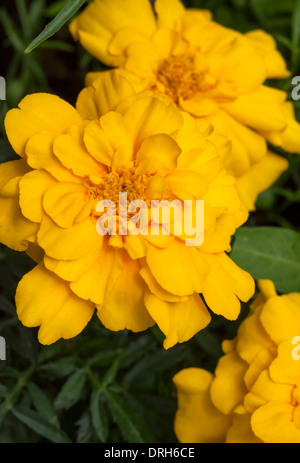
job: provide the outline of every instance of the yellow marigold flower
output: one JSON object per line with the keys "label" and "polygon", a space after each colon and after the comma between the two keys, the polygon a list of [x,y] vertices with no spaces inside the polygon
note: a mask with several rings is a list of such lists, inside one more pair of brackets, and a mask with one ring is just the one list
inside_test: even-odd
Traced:
{"label": "yellow marigold flower", "polygon": [[[127,80],[112,73],[106,74],[79,95],[76,108],[56,96],[48,94],[35,94],[25,97],[17,108],[8,112],[5,121],[7,134],[13,148],[22,159],[0,165],[0,241],[15,250],[27,251],[38,265],[19,282],[16,295],[17,312],[22,323],[28,327],[39,326],[40,343],[49,344],[60,338],[71,338],[81,332],[96,311],[103,324],[113,331],[128,329],[138,333],[157,323],[165,335],[165,349],[187,340],[209,323],[210,317],[201,295],[212,310],[234,320],[240,312],[240,300],[247,301],[254,293],[254,283],[250,275],[235,265],[227,255],[232,234],[248,217],[235,186],[235,179],[227,174],[220,159],[220,153],[226,156],[227,141],[214,134],[208,126],[198,126],[192,117],[182,112],[167,98],[158,98],[151,92],[137,94]],[[186,246],[185,236],[172,228],[170,234],[124,234],[120,232],[120,220],[115,233],[99,234],[97,227],[102,215],[98,208],[99,201],[110,200],[116,203],[120,219],[121,211],[118,194],[128,192],[128,201],[139,200],[201,200],[205,202],[204,242],[198,246]],[[164,224],[163,219],[157,221],[158,229]],[[130,224],[130,211],[124,221]]]}
{"label": "yellow marigold flower", "polygon": [[175,421],[175,431],[180,441],[192,443],[300,443],[300,331],[300,293],[294,293],[278,296],[272,281],[262,279],[259,283],[260,293],[252,304],[249,314],[240,325],[236,337],[223,343],[224,356],[220,358],[214,374],[199,368],[190,368],[180,371],[174,378],[178,393],[178,409]]}
{"label": "yellow marigold flower", "polygon": [[[89,52],[108,66],[115,67],[130,80],[137,90],[148,89],[160,94],[168,95],[181,108],[197,118],[203,118],[211,122],[219,133],[226,135],[232,141],[232,152],[226,163],[229,172],[238,179],[238,188],[249,210],[253,210],[258,195],[269,187],[288,166],[285,159],[269,151],[267,141],[290,152],[300,152],[300,126],[295,119],[293,107],[287,100],[287,93],[264,85],[266,80],[285,78],[289,76],[284,60],[276,48],[276,43],[271,36],[260,30],[244,34],[222,26],[213,21],[209,12],[198,10],[186,10],[179,0],[155,0],[154,12],[149,0],[95,0],[71,23],[70,30],[75,40],[79,40]],[[92,73],[87,76],[88,85],[98,74]]]}

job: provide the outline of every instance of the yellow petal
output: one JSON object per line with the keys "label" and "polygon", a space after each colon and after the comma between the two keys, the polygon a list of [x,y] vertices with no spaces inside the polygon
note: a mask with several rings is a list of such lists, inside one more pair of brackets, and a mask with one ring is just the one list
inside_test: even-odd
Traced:
{"label": "yellow petal", "polygon": [[159,51],[153,44],[151,41],[145,41],[141,42],[136,42],[132,43],[128,46],[126,51],[127,57],[125,65],[125,69],[130,72],[137,74],[141,78],[145,79],[146,82],[155,82],[154,78],[154,74],[157,67],[157,64],[162,57]]}
{"label": "yellow petal", "polygon": [[276,146],[282,147],[285,151],[293,153],[300,153],[300,145],[299,141],[300,137],[300,125],[295,116],[295,111],[292,102],[286,102],[282,107],[282,112],[285,123],[285,127],[280,131],[268,132],[264,132],[263,135],[267,138],[269,142]]}
{"label": "yellow petal", "polygon": [[261,85],[257,90],[240,96],[233,102],[223,104],[220,106],[234,118],[246,125],[251,127],[256,130],[263,132],[280,131],[286,128],[285,116],[283,110],[283,106],[286,96],[285,92],[263,85]]}
{"label": "yellow petal", "polygon": [[173,380],[177,389],[178,405],[175,418],[174,429],[179,442],[184,443],[225,443],[226,432],[231,422],[231,417],[223,414],[215,407],[211,401],[209,392],[211,383],[213,379],[213,375],[209,372],[199,368],[188,368],[181,371],[174,376]]}
{"label": "yellow petal", "polygon": [[255,383],[252,387],[250,391],[246,395],[244,399],[244,405],[247,410],[252,414],[256,409],[269,402],[275,401],[279,401],[289,403],[291,399],[294,387],[293,385],[284,384],[280,383],[276,383],[271,379],[267,370],[264,370],[259,376]]}
{"label": "yellow petal", "polygon": [[269,151],[261,160],[252,166],[250,168],[247,172],[237,179],[237,188],[241,198],[249,211],[255,210],[255,204],[259,195],[275,183],[284,171],[288,169],[289,163],[285,158]]}
{"label": "yellow petal", "polygon": [[59,183],[49,188],[46,192],[43,199],[43,207],[46,212],[54,221],[57,225],[63,228],[69,228],[78,223],[86,219],[90,216],[94,202],[94,198],[88,195],[86,188],[82,185],[71,183],[66,183]]}
{"label": "yellow petal", "polygon": [[287,69],[285,61],[283,57],[276,49],[277,44],[273,37],[262,30],[254,30],[245,34],[245,37],[249,40],[251,44],[255,49],[258,52],[263,56],[267,69],[267,77],[271,79],[283,79],[289,77],[290,73]]}
{"label": "yellow petal", "polygon": [[70,290],[67,283],[64,282],[55,275],[45,269],[43,264],[39,264],[30,272],[23,277],[18,286],[16,293],[16,303],[18,316],[23,324],[28,327],[35,327],[40,325],[39,334],[39,341],[43,344],[47,345],[55,342],[61,338],[68,339],[77,336],[85,327],[92,317],[94,310],[94,305],[90,302],[83,301],[74,295]]}
{"label": "yellow petal", "polygon": [[102,237],[97,234],[96,225],[90,217],[68,229],[64,229],[56,225],[54,221],[45,215],[42,221],[40,229],[38,233],[38,243],[45,251],[48,256],[60,260],[72,260],[81,258],[92,249],[100,241],[102,241]]}
{"label": "yellow petal", "polygon": [[48,189],[56,184],[58,182],[50,174],[43,170],[35,170],[26,174],[21,178],[19,186],[20,188],[20,205],[23,215],[27,218],[33,222],[40,223],[45,212],[43,206],[43,199],[44,195]]}
{"label": "yellow petal", "polygon": [[89,87],[82,90],[79,94],[76,104],[77,110],[84,120],[98,119],[103,115],[111,111],[115,110],[118,105],[125,99],[134,95],[134,90],[129,80],[123,77],[121,71],[115,70],[117,71],[108,71],[97,73],[97,78],[91,80],[93,82],[87,83]]}
{"label": "yellow petal", "polygon": [[267,349],[263,349],[265,350],[260,350],[258,354],[254,358],[245,374],[244,378],[245,384],[248,390],[252,390],[251,389],[257,380],[260,375],[263,371],[268,369],[276,354],[275,352]]}
{"label": "yellow petal", "polygon": [[118,63],[107,52],[108,46],[115,32],[123,28],[130,27],[140,30],[145,35],[151,36],[155,29],[155,19],[151,5],[147,0],[127,0],[125,4],[123,1],[117,0],[112,4],[110,0],[97,0],[84,9],[84,10],[75,20],[71,25],[71,32],[75,39],[79,39],[84,47],[101,61],[110,66]]}
{"label": "yellow petal", "polygon": [[300,443],[300,429],[296,427],[293,421],[293,417],[294,407],[290,404],[276,401],[274,402],[269,402],[254,412],[251,419],[251,425],[254,432],[263,442],[274,444]]}
{"label": "yellow petal", "polygon": [[186,111],[192,115],[198,117],[203,117],[208,116],[218,110],[218,104],[214,100],[209,98],[202,95],[200,95],[185,100],[181,99],[180,101],[180,105],[183,110]]}
{"label": "yellow petal", "polygon": [[89,152],[96,160],[105,165],[111,166],[114,152],[112,147],[107,138],[103,129],[102,129],[97,121],[93,121],[85,128],[84,141],[86,147]]}
{"label": "yellow petal", "polygon": [[128,253],[133,260],[138,259],[140,259],[146,256],[148,247],[147,244],[143,236],[139,235],[133,236],[135,235],[129,235],[125,237],[124,248]]}
{"label": "yellow petal", "polygon": [[[297,361],[299,350],[299,346],[292,343],[294,337],[299,336],[296,333],[298,330],[294,328],[289,338],[281,342],[280,343],[277,348],[277,355],[276,357],[270,366],[269,370],[270,372],[270,377],[276,382],[286,383],[294,385],[298,384],[300,375],[300,363],[298,359]],[[296,358],[294,358],[294,354],[296,354]],[[296,351],[294,352],[295,347]]]}
{"label": "yellow petal", "polygon": [[107,294],[103,304],[98,307],[98,316],[105,327],[113,331],[118,331],[128,329],[134,332],[138,332],[143,331],[155,324],[147,310],[144,303],[144,297],[145,283],[139,274],[140,268],[139,262],[125,257],[123,270],[118,279],[113,279],[109,281]]}
{"label": "yellow petal", "polygon": [[251,425],[251,414],[234,414],[232,424],[227,432],[226,439],[226,443],[263,443],[260,439],[256,437],[252,430]]}
{"label": "yellow petal", "polygon": [[268,299],[264,305],[260,317],[261,322],[264,328],[272,340],[277,344],[287,339],[291,339],[297,335],[295,327],[300,324],[300,318],[299,307],[287,294],[282,296],[275,296]]}
{"label": "yellow petal", "polygon": [[[175,170],[177,166],[177,160],[181,152],[181,150],[177,143],[170,136],[163,134],[156,134],[158,135],[153,135],[144,140],[137,154],[136,160],[139,164],[146,160],[150,158],[149,166],[148,173],[160,172],[169,172]],[[153,166],[152,170],[151,167],[152,162],[154,166]]]}
{"label": "yellow petal", "polygon": [[120,276],[123,269],[123,261],[121,253],[108,246],[105,239],[102,249],[99,252],[92,266],[71,283],[71,288],[73,292],[81,298],[87,300],[92,300],[97,305],[102,305],[105,301],[108,291],[108,286],[117,280]]}
{"label": "yellow petal", "polygon": [[248,366],[234,351],[221,357],[215,371],[215,378],[212,383],[210,391],[212,401],[217,408],[222,412],[229,415],[243,400],[247,390],[245,386],[243,378]]}
{"label": "yellow petal", "polygon": [[97,258],[102,246],[101,239],[97,244],[97,246],[92,248],[89,252],[78,259],[72,260],[57,260],[50,257],[46,255],[44,257],[44,263],[46,268],[64,280],[71,282],[76,280],[89,270],[95,262]]}
{"label": "yellow petal", "polygon": [[267,334],[262,325],[260,319],[260,312],[259,307],[257,310],[253,310],[243,322],[239,328],[239,335],[237,341],[236,349],[239,355],[249,364],[253,362],[261,352],[268,350],[272,352],[274,345]]}
{"label": "yellow petal", "polygon": [[24,217],[19,206],[19,184],[22,177],[24,175],[29,171],[29,167],[24,160],[18,160],[16,161],[11,161],[0,165],[0,241],[7,246],[18,251],[23,251],[27,249],[30,241],[34,241],[38,229],[37,225],[31,222]]}
{"label": "yellow petal", "polygon": [[26,250],[29,244],[29,241],[34,241],[38,230],[38,224],[32,222],[25,218],[22,214],[19,204],[18,183],[17,184],[17,190],[15,195],[8,196],[0,194],[0,241],[11,249],[18,251],[22,251]]}
{"label": "yellow petal", "polygon": [[167,302],[181,302],[185,301],[189,298],[187,297],[180,297],[172,294],[163,289],[157,282],[154,278],[149,269],[147,266],[146,266],[141,269],[140,274],[146,283],[151,293],[153,293],[157,298]]}
{"label": "yellow petal", "polygon": [[265,82],[267,75],[267,68],[262,56],[251,47],[248,41],[243,35],[239,35],[232,43],[230,47],[223,51],[222,55],[226,62],[226,69],[222,77],[224,80],[233,81],[236,86],[236,90],[239,94],[248,93],[254,91]]}
{"label": "yellow petal", "polygon": [[165,134],[170,135],[179,129],[183,123],[183,119],[181,113],[175,105],[171,102],[167,103],[153,96],[146,96],[146,97],[138,99],[127,111],[125,115],[126,124],[129,130],[131,131],[136,151],[140,148],[143,141],[152,135],[161,134]]}
{"label": "yellow petal", "polygon": [[157,19],[159,27],[174,29],[176,26],[180,17],[185,14],[185,9],[182,3],[178,0],[156,0],[155,5],[155,10],[157,14]]}
{"label": "yellow petal", "polygon": [[118,57],[122,57],[126,56],[127,50],[130,44],[137,42],[139,43],[148,42],[148,38],[139,30],[135,28],[129,26],[118,30],[114,35],[111,41],[108,46],[108,50],[111,55]]}
{"label": "yellow petal", "polygon": [[57,137],[54,142],[53,149],[55,155],[66,168],[72,170],[73,173],[81,177],[87,177],[93,175],[97,175],[103,172],[103,168],[88,152],[83,142],[83,129],[74,126],[67,132],[69,133]]}
{"label": "yellow petal", "polygon": [[179,198],[183,200],[202,199],[207,190],[208,186],[206,181],[200,173],[192,171],[186,170],[182,170],[178,169],[166,177],[167,185],[171,192],[175,194]]}
{"label": "yellow petal", "polygon": [[202,289],[204,280],[209,270],[209,267],[194,247],[187,247],[182,243],[175,239],[166,249],[158,249],[153,246],[149,246],[146,260],[152,274],[157,281],[164,289],[173,294],[179,296],[184,296],[191,295],[195,292],[200,293]]}
{"label": "yellow petal", "polygon": [[53,143],[56,137],[60,135],[60,133],[49,130],[43,130],[32,136],[27,144],[25,149],[28,163],[33,169],[44,169],[57,179],[61,181],[79,181],[77,177],[60,162],[53,152]]}
{"label": "yellow petal", "polygon": [[214,127],[216,132],[226,135],[231,143],[231,153],[225,161],[225,165],[231,175],[238,177],[248,171],[252,164],[258,162],[267,152],[267,145],[264,137],[258,134],[253,130],[238,121],[222,110],[220,110],[209,117],[209,119]]}
{"label": "yellow petal", "polygon": [[212,207],[226,207],[229,214],[233,214],[235,212],[240,209],[241,201],[236,188],[236,182],[235,178],[227,174],[225,169],[220,172],[218,176],[208,184],[208,188],[203,197],[204,201],[208,203]]}
{"label": "yellow petal", "polygon": [[39,93],[27,96],[19,103],[19,109],[13,109],[8,112],[5,119],[5,126],[7,135],[12,146],[18,155],[24,157],[26,144],[30,137],[43,130],[50,130],[61,133],[65,133],[72,124],[82,126],[82,119],[76,110],[68,103],[54,95],[43,93]]}
{"label": "yellow petal", "polygon": [[250,275],[241,269],[224,253],[212,255],[202,253],[203,257],[210,266],[210,271],[203,284],[203,295],[208,305],[212,311],[225,317],[231,320],[235,320],[238,316],[240,312],[240,303],[239,299],[246,301],[254,294],[255,288],[254,281]]}
{"label": "yellow petal", "polygon": [[0,164],[0,189],[2,189],[8,182],[17,177],[21,177],[27,173],[31,170],[29,166],[27,164],[25,160],[19,159],[20,160],[11,161],[3,163]]}
{"label": "yellow petal", "polygon": [[152,294],[147,292],[145,295],[145,304],[150,314],[166,337],[163,344],[165,349],[169,349],[178,343],[182,343],[187,341],[193,337],[198,332],[206,327],[209,323],[211,319],[210,315],[201,298],[198,294],[194,294],[185,301],[171,303],[159,299]]}

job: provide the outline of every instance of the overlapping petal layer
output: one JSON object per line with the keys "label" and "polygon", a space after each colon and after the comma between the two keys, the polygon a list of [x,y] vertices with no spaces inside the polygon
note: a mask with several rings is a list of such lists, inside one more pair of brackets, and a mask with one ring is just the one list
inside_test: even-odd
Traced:
{"label": "overlapping petal layer", "polygon": [[[116,67],[121,75],[125,75],[137,91],[148,89],[160,95],[168,95],[182,109],[196,118],[208,120],[218,132],[226,136],[232,144],[232,151],[225,164],[230,174],[238,179],[237,186],[248,209],[253,211],[258,195],[270,187],[288,167],[286,159],[269,151],[269,143],[292,153],[300,153],[300,126],[295,117],[292,104],[287,101],[287,93],[267,86],[266,79],[283,79],[289,76],[285,61],[277,49],[275,40],[261,29],[244,34],[222,26],[213,21],[209,12],[185,9],[179,0],[156,0],[152,10],[149,0],[114,0],[113,9],[111,0],[94,0],[71,24],[70,30],[75,40],[79,40],[88,51],[107,65]],[[100,74],[91,72],[86,80],[88,86]]]}
{"label": "overlapping petal layer", "polygon": [[260,293],[252,304],[248,315],[241,324],[234,339],[223,343],[224,354],[219,360],[214,375],[202,369],[194,368],[182,370],[173,378],[178,391],[178,409],[175,422],[175,431],[180,441],[187,443],[214,442],[231,443],[300,443],[299,405],[300,401],[299,387],[300,381],[299,345],[300,313],[300,293],[294,293],[281,296],[277,295],[273,283],[267,279],[259,282]]}
{"label": "overlapping petal layer", "polygon": [[[79,95],[76,109],[54,95],[45,94],[29,96],[7,115],[5,123],[10,142],[22,159],[0,166],[0,199],[1,203],[0,232],[1,242],[17,250],[28,250],[29,255],[36,255],[37,267],[24,277],[18,287],[16,300],[19,317],[26,326],[40,326],[39,339],[45,344],[77,335],[89,321],[95,309],[104,326],[115,331],[127,329],[135,332],[142,331],[157,323],[166,337],[165,348],[187,340],[210,322],[210,315],[206,304],[214,311],[234,320],[239,315],[240,301],[247,301],[254,293],[254,282],[250,275],[237,267],[225,253],[230,250],[231,238],[237,228],[246,221],[248,213],[237,191],[235,179],[227,173],[222,162],[229,150],[226,139],[215,134],[206,124],[200,126],[189,114],[182,112],[167,96],[157,96],[147,91],[136,93],[130,83],[117,73],[111,72],[102,76]],[[191,206],[190,211],[197,212],[197,200],[205,201],[200,240],[187,245],[187,239],[199,238],[196,227],[186,230],[185,215],[178,214],[187,200]],[[110,201],[114,206],[115,215],[108,216],[105,208],[101,210],[102,201]],[[161,207],[161,201],[175,204],[173,217],[165,203]],[[124,215],[122,196],[125,192],[127,210]],[[152,201],[160,215],[152,216]],[[106,233],[98,233],[102,218]]]}

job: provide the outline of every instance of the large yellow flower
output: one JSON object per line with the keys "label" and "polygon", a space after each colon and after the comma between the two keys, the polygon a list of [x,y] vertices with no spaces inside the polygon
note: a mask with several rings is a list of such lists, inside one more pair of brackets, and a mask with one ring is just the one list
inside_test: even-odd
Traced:
{"label": "large yellow flower", "polygon": [[[157,323],[166,337],[164,344],[166,348],[187,340],[209,323],[210,316],[202,297],[212,310],[234,320],[240,312],[240,300],[247,301],[254,292],[254,282],[250,275],[235,265],[227,255],[232,234],[247,218],[247,212],[238,195],[234,178],[228,175],[220,159],[228,154],[228,142],[215,134],[208,125],[198,125],[191,116],[180,111],[169,98],[154,96],[152,92],[136,93],[127,80],[112,73],[102,76],[79,95],[76,109],[58,97],[47,94],[36,94],[28,96],[6,116],[5,124],[8,137],[14,149],[22,159],[0,165],[0,238],[3,243],[18,251],[26,250],[37,262],[37,266],[20,281],[16,295],[18,316],[25,326],[40,326],[39,337],[41,343],[47,344],[77,335],[90,320],[96,308],[99,318],[106,327],[115,331],[126,329],[139,332]],[[204,201],[204,241],[192,246],[187,245],[186,237],[193,235],[174,227],[179,220],[171,219],[169,234],[160,232],[167,222],[163,215],[155,220],[159,234],[131,233],[132,210],[128,208],[126,217],[119,201],[119,193],[128,193],[128,201],[180,201]],[[104,211],[98,208],[100,201],[111,200],[116,206],[118,221],[105,235],[99,233],[98,226]],[[124,222],[128,228],[127,236],[123,231]],[[145,223],[141,213],[139,224]]]}
{"label": "large yellow flower", "polygon": [[[226,163],[229,172],[238,179],[237,186],[249,211],[254,209],[257,196],[271,185],[287,167],[287,162],[269,150],[267,141],[289,152],[300,152],[300,126],[295,119],[293,107],[287,100],[287,93],[265,85],[265,80],[289,77],[284,60],[277,50],[274,38],[260,30],[244,34],[222,26],[213,21],[209,12],[198,10],[186,10],[179,0],[155,0],[154,12],[149,0],[94,0],[70,25],[71,34],[93,55],[107,65],[118,68],[120,73],[127,76],[137,90],[146,89],[170,96],[178,106],[195,117],[208,119],[219,132],[227,136],[232,141],[232,152]],[[88,84],[96,77],[97,73],[87,75]]]}
{"label": "large yellow flower", "polygon": [[183,370],[176,375],[174,380],[178,390],[179,407],[176,416],[175,429],[180,442],[245,443],[300,443],[300,293],[278,296],[273,283],[268,280],[259,281],[260,293],[252,305],[249,315],[241,324],[236,337],[230,341],[225,341],[223,345],[224,355],[220,359],[216,368],[215,375],[202,369],[194,368]]}

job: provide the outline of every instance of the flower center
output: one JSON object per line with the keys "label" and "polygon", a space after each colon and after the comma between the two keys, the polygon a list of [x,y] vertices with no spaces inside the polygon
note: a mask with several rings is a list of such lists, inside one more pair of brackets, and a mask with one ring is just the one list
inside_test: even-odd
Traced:
{"label": "flower center", "polygon": [[[159,65],[156,74],[158,83],[163,85],[165,89],[165,93],[170,97],[178,104],[180,99],[188,99],[200,92],[206,92],[215,87],[217,83],[215,78],[204,71],[200,72],[195,69],[193,57],[186,55],[179,55],[170,57],[162,61]],[[155,86],[157,91],[159,86]]]}
{"label": "flower center", "polygon": [[87,189],[87,194],[95,198],[95,206],[99,201],[110,200],[115,204],[117,212],[119,211],[119,193],[127,193],[127,204],[135,200],[142,200],[147,203],[150,201],[147,197],[146,193],[148,184],[150,179],[150,175],[142,174],[144,175],[137,174],[134,169],[130,169],[117,173],[109,172],[100,176],[92,177],[84,184]]}

